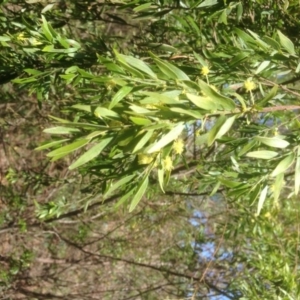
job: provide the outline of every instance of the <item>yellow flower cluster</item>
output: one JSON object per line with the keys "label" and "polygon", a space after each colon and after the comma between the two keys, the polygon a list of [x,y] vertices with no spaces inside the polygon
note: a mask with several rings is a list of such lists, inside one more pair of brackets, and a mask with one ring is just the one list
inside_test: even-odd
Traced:
{"label": "yellow flower cluster", "polygon": [[147,155],[142,153],[140,154],[138,154],[138,162],[140,165],[144,165],[149,164],[153,161],[153,157],[151,155]]}
{"label": "yellow flower cluster", "polygon": [[178,155],[182,154],[183,150],[184,152],[184,144],[183,140],[179,138],[180,139],[175,140],[173,144],[173,147],[175,154],[180,154]]}
{"label": "yellow flower cluster", "polygon": [[244,82],[244,86],[247,92],[249,92],[255,89],[256,87],[255,83],[251,80],[247,79],[249,80],[247,80]]}
{"label": "yellow flower cluster", "polygon": [[208,75],[210,71],[208,67],[207,66],[203,66],[201,70],[201,74],[205,76],[207,76]]}
{"label": "yellow flower cluster", "polygon": [[174,167],[173,168],[173,163],[171,158],[170,156],[166,156],[164,160],[163,158],[162,165],[164,170],[167,171],[171,171]]}
{"label": "yellow flower cluster", "polygon": [[34,46],[42,44],[42,43],[35,38],[36,37],[26,38],[23,32],[21,33],[16,37],[18,41],[24,42],[28,42],[32,45]]}
{"label": "yellow flower cluster", "polygon": [[26,40],[25,35],[24,37],[24,33],[20,33],[17,37],[17,40],[22,41]]}

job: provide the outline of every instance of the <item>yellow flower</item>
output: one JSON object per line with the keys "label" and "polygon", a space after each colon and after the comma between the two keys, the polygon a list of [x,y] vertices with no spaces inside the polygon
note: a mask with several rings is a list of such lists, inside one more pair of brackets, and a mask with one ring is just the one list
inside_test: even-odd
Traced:
{"label": "yellow flower", "polygon": [[271,219],[271,215],[270,212],[268,212],[264,214],[264,216],[265,218],[270,220]]}
{"label": "yellow flower", "polygon": [[37,39],[33,37],[34,38],[31,38],[29,39],[30,43],[34,46],[42,44],[42,43],[37,40]]}
{"label": "yellow flower", "polygon": [[175,154],[180,154],[178,155],[182,154],[182,153],[184,149],[184,143],[182,139],[178,139],[176,140],[175,140],[173,144],[173,148],[175,152]]}
{"label": "yellow flower", "polygon": [[166,157],[163,161],[162,163],[164,170],[169,171],[170,171],[174,168],[173,165],[172,160],[170,156],[166,156]]}
{"label": "yellow flower", "polygon": [[138,162],[140,165],[144,165],[149,164],[153,161],[153,157],[148,155],[142,154],[138,154]]}
{"label": "yellow flower", "polygon": [[201,70],[201,74],[205,76],[207,76],[209,73],[209,68],[207,66],[203,66]]}
{"label": "yellow flower", "polygon": [[247,80],[244,82],[244,86],[247,92],[249,92],[255,89],[256,87],[255,83],[251,80],[247,79],[249,80]]}
{"label": "yellow flower", "polygon": [[20,33],[17,37],[17,40],[22,41],[26,40],[25,36],[24,38],[24,33]]}

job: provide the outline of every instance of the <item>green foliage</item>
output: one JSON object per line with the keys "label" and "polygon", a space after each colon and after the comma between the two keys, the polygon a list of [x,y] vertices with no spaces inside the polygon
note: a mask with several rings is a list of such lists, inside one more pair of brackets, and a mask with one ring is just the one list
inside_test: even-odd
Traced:
{"label": "green foliage", "polygon": [[[299,26],[299,2],[294,0],[286,4],[276,1],[167,1],[141,1],[105,3],[72,1],[44,5],[42,1],[27,1],[22,14],[15,13],[4,0],[1,11],[1,30],[0,83],[11,81],[18,87],[35,95],[41,108],[49,102],[61,101],[60,115],[48,111],[54,126],[43,130],[53,138],[35,149],[48,151],[47,156],[52,162],[69,157],[69,170],[75,170],[90,181],[85,188],[92,196],[76,206],[84,210],[93,205],[93,197],[99,197],[107,210],[124,207],[132,214],[156,195],[197,195],[222,198],[227,206],[228,218],[217,220],[213,233],[225,241],[217,246],[213,237],[208,239],[216,248],[210,260],[218,259],[218,267],[223,268],[222,254],[229,253],[237,259],[228,262],[236,270],[240,269],[242,276],[232,278],[232,284],[217,288],[235,299],[297,299],[299,275],[297,259],[298,228],[294,229],[288,224],[288,239],[284,233],[290,214],[296,225],[298,211],[294,205],[299,194],[300,179],[299,90],[299,37],[296,33]],[[48,222],[67,214],[71,204],[62,199],[41,204],[36,202],[36,216]],[[196,268],[196,253],[189,241],[177,248],[171,248],[163,253],[162,260],[186,260],[189,269]],[[199,282],[204,282],[218,272],[208,264]],[[87,227],[81,227],[77,239],[83,242],[87,236]],[[6,177],[12,184],[18,179],[12,168]],[[196,286],[192,292],[195,297],[203,297],[203,292]],[[97,23],[108,20],[115,25],[114,29]],[[124,249],[120,242],[114,254],[118,256]],[[286,253],[280,240],[284,240],[288,248]]]}

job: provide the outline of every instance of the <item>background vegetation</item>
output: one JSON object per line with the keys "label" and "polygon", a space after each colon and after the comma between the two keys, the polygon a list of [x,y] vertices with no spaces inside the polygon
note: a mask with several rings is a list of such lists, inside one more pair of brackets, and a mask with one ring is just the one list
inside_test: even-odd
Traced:
{"label": "background vegetation", "polygon": [[155,1],[29,1],[1,1],[0,12],[0,135],[1,139],[0,158],[0,291],[1,299],[268,299],[299,299],[299,188],[300,184],[299,85],[299,1],[223,1],[219,0]]}

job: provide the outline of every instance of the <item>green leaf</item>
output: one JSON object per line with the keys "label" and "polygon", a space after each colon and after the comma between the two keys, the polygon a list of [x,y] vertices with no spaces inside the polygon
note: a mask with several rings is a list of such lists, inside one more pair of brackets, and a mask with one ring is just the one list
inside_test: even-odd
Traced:
{"label": "green leaf", "polygon": [[151,124],[152,123],[151,120],[145,118],[135,117],[129,117],[129,118],[134,124],[142,126],[146,126]]}
{"label": "green leaf", "polygon": [[217,133],[216,137],[215,138],[215,139],[219,139],[220,138],[229,131],[233,124],[236,118],[236,115],[233,116],[228,118],[226,118],[226,120],[223,125],[222,125]]}
{"label": "green leaf", "polygon": [[72,107],[80,110],[85,111],[90,113],[92,110],[92,109],[91,105],[75,104],[77,105],[72,105]]}
{"label": "green leaf", "polygon": [[41,16],[42,18],[42,22],[43,24],[41,25],[43,32],[43,33],[47,39],[51,42],[53,41],[53,37],[49,27],[47,21],[43,15]]}
{"label": "green leaf", "polygon": [[262,40],[260,39],[259,35],[249,29],[246,30],[255,38],[256,44],[258,44],[263,50],[267,51],[269,47],[269,45]]}
{"label": "green leaf", "polygon": [[144,73],[141,72],[137,69],[128,64],[124,59],[123,60],[121,55],[120,57],[121,53],[120,55],[115,49],[114,51],[116,56],[119,62],[119,63],[122,67],[122,68],[126,70],[130,73],[138,78],[143,79],[144,79]]}
{"label": "green leaf", "polygon": [[24,71],[30,75],[38,75],[43,74],[43,72],[33,69],[27,68],[29,69],[24,69]]}
{"label": "green leaf", "polygon": [[290,39],[286,36],[282,34],[278,29],[277,32],[277,33],[279,37],[280,43],[282,46],[283,47],[287,50],[287,52],[294,55],[296,54],[295,51],[294,45]]}
{"label": "green leaf", "polygon": [[164,169],[162,168],[158,168],[157,171],[158,179],[160,187],[163,193],[165,193],[164,188]]}
{"label": "green leaf", "polygon": [[85,153],[77,159],[74,163],[69,166],[69,169],[72,170],[90,161],[99,155],[110,142],[113,138],[114,137],[108,137],[110,138],[103,139],[99,144],[95,145],[91,148]]}
{"label": "green leaf", "polygon": [[111,103],[110,103],[108,108],[111,109],[119,102],[131,92],[133,88],[132,86],[123,86],[114,96],[112,99]]}
{"label": "green leaf", "polygon": [[227,9],[224,9],[220,16],[218,20],[218,23],[222,23],[226,25],[228,24],[227,19]]}
{"label": "green leaf", "polygon": [[115,112],[109,109],[102,107],[97,107],[94,112],[95,116],[99,117],[99,118],[103,117],[108,118],[119,118],[119,115]]}
{"label": "green leaf", "polygon": [[63,74],[58,76],[61,76],[59,77],[66,80],[70,80],[69,81],[78,76],[76,75],[78,74]]}
{"label": "green leaf", "polygon": [[180,114],[188,115],[193,117],[193,118],[197,120],[203,118],[203,116],[200,112],[193,110],[186,110],[181,108],[173,107],[175,108],[170,108],[171,111],[176,112]]}
{"label": "green leaf", "polygon": [[237,21],[240,22],[242,18],[243,12],[243,5],[240,1],[237,6]]}
{"label": "green leaf", "polygon": [[190,101],[198,107],[202,109],[210,111],[214,111],[218,109],[218,106],[216,102],[214,102],[212,98],[201,96],[197,96],[193,94],[187,93],[186,96]]}
{"label": "green leaf", "polygon": [[132,212],[136,207],[140,201],[144,194],[148,186],[149,180],[148,174],[143,180],[139,186],[138,185],[137,191],[132,200],[130,205],[129,212]]}
{"label": "green leaf", "polygon": [[28,77],[30,78],[20,78],[14,79],[11,81],[15,83],[19,83],[21,84],[33,82],[37,81],[37,79],[33,77]]}
{"label": "green leaf", "polygon": [[298,146],[297,157],[295,169],[295,195],[298,195],[300,186],[300,146]]}
{"label": "green leaf", "polygon": [[268,190],[268,186],[265,186],[262,191],[259,198],[257,209],[256,215],[258,216],[260,213],[266,198]]}
{"label": "green leaf", "polygon": [[280,194],[284,184],[284,174],[282,173],[277,175],[275,181],[273,185],[273,194],[274,202],[276,203],[279,198]]}
{"label": "green leaf", "polygon": [[180,122],[173,128],[156,143],[146,152],[148,153],[152,153],[158,151],[168,144],[176,139],[181,133],[184,130],[185,126],[183,122]]}
{"label": "green leaf", "polygon": [[151,6],[152,4],[151,2],[149,3],[145,3],[134,8],[133,11],[135,12],[139,12],[144,10],[148,10]]}
{"label": "green leaf", "polygon": [[43,130],[43,132],[51,134],[70,134],[76,132],[80,132],[80,130],[76,128],[71,128],[59,126],[57,127],[50,128]]}
{"label": "green leaf", "polygon": [[202,1],[203,0],[199,1],[198,1],[196,5],[192,5],[194,6],[190,8],[192,8],[196,7],[197,8],[203,7],[207,7],[215,5],[218,3],[218,0],[206,0]]}
{"label": "green leaf", "polygon": [[271,174],[272,177],[274,177],[278,175],[279,174],[283,173],[293,164],[295,156],[294,153],[290,153],[289,155],[282,160],[281,160],[277,166]]}
{"label": "green leaf", "polygon": [[190,78],[182,71],[178,68],[171,64],[165,61],[160,60],[160,59],[151,53],[150,54],[150,55],[154,60],[160,70],[166,75],[170,78],[173,79],[190,80]]}
{"label": "green leaf", "polygon": [[89,143],[89,140],[85,139],[80,139],[82,140],[78,140],[70,144],[55,150],[47,154],[48,157],[53,157],[58,156],[62,157],[80,148]]}
{"label": "green leaf", "polygon": [[141,94],[149,96],[140,101],[141,104],[168,104],[172,105],[173,104],[177,105],[181,103],[179,102],[181,101],[174,99],[174,97],[163,94],[152,92],[141,92]]}
{"label": "green leaf", "polygon": [[217,139],[221,137],[226,133],[227,133],[233,124],[235,120],[236,116],[231,116],[233,117],[228,118],[224,116],[220,116],[222,117],[219,117],[212,129],[208,132],[208,142],[207,140],[208,146],[211,146],[214,142]]}
{"label": "green leaf", "polygon": [[238,182],[229,180],[222,178],[218,178],[218,181],[225,186],[231,188],[236,188],[240,186],[241,186],[241,182]]}
{"label": "green leaf", "polygon": [[202,66],[207,66],[207,62],[198,54],[195,52],[193,52],[193,53],[195,57]]}
{"label": "green leaf", "polygon": [[135,189],[133,188],[129,190],[125,195],[121,197],[119,201],[115,204],[114,208],[116,209],[117,208],[121,205],[134,193]]}
{"label": "green leaf", "polygon": [[264,61],[260,64],[255,72],[255,74],[259,74],[260,73],[268,67],[271,61],[267,60],[265,61]]}
{"label": "green leaf", "polygon": [[113,184],[104,195],[105,198],[107,198],[112,192],[116,190],[120,187],[131,181],[132,181],[132,179],[136,176],[134,173],[133,175],[129,175],[124,177],[118,181]]}
{"label": "green leaf", "polygon": [[[153,72],[145,62],[139,59],[135,58],[131,56],[127,56],[122,54],[117,54],[118,59],[124,62],[125,62],[132,67],[141,71],[145,73],[151,77],[155,79],[157,79],[157,75]],[[116,50],[115,53],[117,53]]]}
{"label": "green leaf", "polygon": [[232,67],[237,65],[241,62],[247,58],[252,54],[250,53],[245,52],[241,52],[239,53],[233,57],[231,61],[230,62],[229,66]]}
{"label": "green leaf", "polygon": [[216,91],[210,86],[208,84],[201,80],[199,80],[198,83],[205,96],[207,96],[211,98],[211,100],[215,101],[217,105],[219,110],[226,109],[231,110],[235,108],[235,104],[233,100],[229,98],[222,95]]}
{"label": "green leaf", "polygon": [[276,148],[282,148],[280,149],[286,148],[289,144],[290,143],[286,141],[277,137],[271,137],[273,138],[257,136],[256,135],[255,140],[256,140],[268,146]]}
{"label": "green leaf", "polygon": [[52,9],[55,4],[56,3],[51,3],[53,4],[49,4],[44,7],[41,12],[43,14]]}
{"label": "green leaf", "polygon": [[258,100],[257,103],[257,105],[262,106],[262,107],[275,97],[277,93],[278,89],[278,85],[274,85],[276,86],[273,86],[271,90],[262,100]]}
{"label": "green leaf", "polygon": [[249,35],[240,29],[238,28],[234,28],[234,31],[239,37],[241,39],[245,42],[249,43],[250,44],[255,44],[255,40]]}
{"label": "green leaf", "polygon": [[265,150],[258,150],[260,151],[255,151],[247,153],[246,156],[249,157],[261,159],[271,159],[277,156],[278,154],[277,152]]}
{"label": "green leaf", "polygon": [[54,146],[59,145],[69,140],[70,139],[64,139],[56,141],[55,141],[48,143],[47,143],[36,148],[33,150],[37,150],[37,151],[46,149],[51,148]]}
{"label": "green leaf", "polygon": [[149,114],[153,113],[151,111],[147,109],[133,104],[134,105],[129,106],[129,108],[133,111],[138,114]]}
{"label": "green leaf", "polygon": [[139,150],[149,141],[153,134],[153,130],[148,130],[150,131],[146,131],[143,135],[142,138],[138,141],[134,148],[132,152],[133,153],[137,152]]}
{"label": "green leaf", "polygon": [[250,140],[250,141],[246,143],[244,147],[239,151],[238,156],[241,156],[245,154],[246,153],[255,146],[257,145],[257,142],[254,140]]}
{"label": "green leaf", "polygon": [[280,51],[280,44],[275,40],[267,36],[265,36],[264,39],[265,42],[275,50],[278,51]]}
{"label": "green leaf", "polygon": [[0,36],[0,42],[4,42],[9,41],[12,39],[8,36]]}

